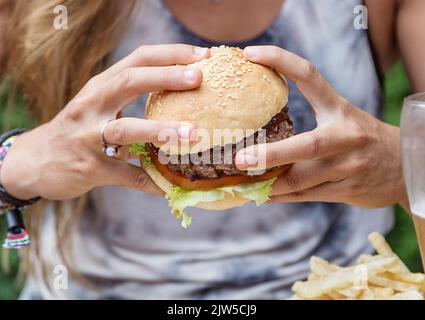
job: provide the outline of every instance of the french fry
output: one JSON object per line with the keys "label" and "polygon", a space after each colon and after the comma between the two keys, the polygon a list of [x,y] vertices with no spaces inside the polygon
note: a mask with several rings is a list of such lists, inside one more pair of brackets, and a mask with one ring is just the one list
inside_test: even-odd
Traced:
{"label": "french fry", "polygon": [[[313,300],[337,300],[333,298],[329,295],[321,295],[323,296],[319,296]],[[300,295],[294,294],[293,296],[288,299],[289,300],[310,300],[299,296]]]}
{"label": "french fry", "polygon": [[[396,266],[388,270],[388,273],[390,273],[389,277],[395,280],[397,280],[417,285],[422,286],[425,284],[425,275],[420,273],[411,273],[408,269],[408,272],[400,272],[402,268],[403,270],[405,266],[405,264],[401,265],[398,263]],[[369,262],[378,258],[382,256],[378,255],[374,256],[366,255],[361,255],[357,261],[359,262],[357,263],[364,263]],[[402,261],[397,257],[399,262],[400,262]]]}
{"label": "french fry", "polygon": [[378,253],[380,255],[388,257],[392,256],[396,256],[387,242],[383,236],[377,232],[372,232],[374,233],[369,234],[368,238],[369,240],[372,244],[375,249]]}
{"label": "french fry", "polygon": [[407,284],[411,285],[419,289],[420,291],[425,283],[422,276],[424,276],[425,277],[423,274],[418,273],[402,274],[394,273],[392,268],[386,272],[382,275],[391,280],[392,280],[406,283]]}
{"label": "french fry", "polygon": [[370,284],[381,287],[386,288],[390,288],[396,291],[402,292],[411,290],[413,289],[418,290],[418,288],[414,285],[400,281],[390,279],[380,275],[372,275],[369,279]]}
{"label": "french fry", "polygon": [[316,280],[320,278],[320,276],[318,274],[314,273],[310,273],[308,276],[308,281]]}
{"label": "french fry", "polygon": [[372,232],[368,237],[369,240],[379,254],[380,255],[387,257],[393,257],[397,259],[398,264],[399,265],[393,269],[395,269],[397,273],[410,273],[410,271],[407,267],[401,260],[392,250],[391,248],[382,235],[376,232]]}
{"label": "french fry", "polygon": [[391,300],[424,300],[424,296],[419,292],[416,290],[409,290],[411,291],[407,291],[400,293],[397,294],[392,297]]}
{"label": "french fry", "polygon": [[[319,257],[312,256],[310,260],[310,265],[311,271],[316,273],[311,273],[317,275],[318,275],[323,277],[342,268],[338,266],[333,264],[332,264],[325,260]],[[349,298],[354,299],[358,297],[362,294],[361,290],[354,288],[345,288],[337,291],[337,294],[333,296],[339,296],[339,299]]]}
{"label": "french fry", "polygon": [[293,285],[292,290],[301,297],[309,299],[313,299],[333,291],[345,288],[356,282],[359,276],[356,272],[356,268],[360,266],[366,270],[369,277],[377,273],[383,272],[396,264],[396,259],[392,257],[387,257],[361,265],[340,269],[320,279],[307,282],[297,282]]}
{"label": "french fry", "polygon": [[367,290],[365,290],[361,295],[359,298],[359,300],[375,300],[375,296],[373,291]]}
{"label": "french fry", "polygon": [[319,257],[313,256],[310,260],[310,266],[311,272],[306,282],[299,281],[294,284],[292,288],[295,294],[291,299],[299,300],[304,299],[310,300],[315,299],[325,300],[329,299],[338,300],[354,299],[359,300],[424,300],[425,290],[425,275],[420,273],[412,273],[396,254],[393,252],[383,236],[377,233],[373,233],[369,235],[369,239],[376,250],[378,254],[373,256],[369,255],[361,255],[357,261],[357,265],[345,268],[331,263]]}
{"label": "french fry", "polygon": [[369,289],[365,290],[360,297],[361,300],[385,300],[390,298],[394,296],[394,292],[393,290],[389,288],[369,287]]}
{"label": "french fry", "polygon": [[324,295],[322,295],[314,299],[317,300],[333,300],[333,299],[330,295],[326,294]]}
{"label": "french fry", "polygon": [[366,254],[362,254],[362,256],[361,254],[357,260],[357,264],[362,264],[370,261],[373,260],[374,256]]}
{"label": "french fry", "polygon": [[374,293],[375,299],[381,300],[385,300],[391,298],[393,295],[394,297],[394,290],[390,288],[385,288],[369,286],[369,290],[370,290]]}
{"label": "french fry", "polygon": [[312,272],[313,273],[318,275],[322,277],[340,269],[340,267],[332,264],[325,260],[321,258],[316,256],[312,256],[310,259],[310,268]]}
{"label": "french fry", "polygon": [[425,285],[425,276],[424,274],[416,273],[412,273],[404,274],[397,273],[392,269],[391,268],[388,272],[390,277],[396,280],[397,280],[417,285],[417,286],[424,287]]}
{"label": "french fry", "polygon": [[341,289],[337,292],[339,293],[345,297],[351,299],[355,299],[362,295],[362,293],[365,291],[360,289],[354,288],[344,288],[346,289]]}
{"label": "french fry", "polygon": [[332,291],[327,294],[332,300],[341,300],[346,298],[345,296],[341,294],[337,291]]}

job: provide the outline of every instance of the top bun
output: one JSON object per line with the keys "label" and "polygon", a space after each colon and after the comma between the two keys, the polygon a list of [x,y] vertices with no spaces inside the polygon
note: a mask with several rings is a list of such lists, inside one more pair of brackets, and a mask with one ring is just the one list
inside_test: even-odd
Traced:
{"label": "top bun", "polygon": [[[161,120],[188,121],[201,131],[202,135],[198,141],[191,144],[185,148],[167,145],[163,151],[174,154],[193,153],[204,151],[218,145],[222,146],[228,143],[236,143],[266,125],[272,117],[281,111],[288,101],[288,85],[284,78],[269,68],[249,61],[243,57],[242,49],[222,46],[210,48],[212,57],[189,65],[199,67],[203,74],[203,81],[200,87],[192,90],[182,91],[163,91],[150,94],[147,104],[145,115],[146,119]],[[212,139],[214,129],[243,129],[243,136],[233,137],[239,141],[230,141],[222,139]]]}

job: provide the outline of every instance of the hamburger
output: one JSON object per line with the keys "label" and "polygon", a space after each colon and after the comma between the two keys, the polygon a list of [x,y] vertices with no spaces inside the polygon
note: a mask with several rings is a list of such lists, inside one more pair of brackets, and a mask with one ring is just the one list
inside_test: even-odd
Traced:
{"label": "hamburger", "polygon": [[[288,86],[284,77],[267,67],[253,63],[244,58],[241,49],[222,46],[210,48],[211,56],[207,59],[194,63],[203,72],[203,81],[200,87],[186,91],[162,91],[149,94],[144,118],[156,120],[188,121],[202,131],[197,140],[183,144],[140,144],[131,146],[130,153],[139,154],[142,166],[149,176],[166,194],[172,211],[177,218],[182,219],[182,226],[187,227],[191,222],[191,217],[183,211],[188,207],[197,207],[210,210],[221,210],[241,206],[250,201],[255,201],[258,207],[270,198],[272,185],[276,178],[289,169],[288,165],[265,170],[249,171],[239,169],[235,164],[235,156],[238,151],[249,145],[282,140],[295,135],[286,105],[288,100]],[[224,135],[217,138],[217,131],[239,134]]]}

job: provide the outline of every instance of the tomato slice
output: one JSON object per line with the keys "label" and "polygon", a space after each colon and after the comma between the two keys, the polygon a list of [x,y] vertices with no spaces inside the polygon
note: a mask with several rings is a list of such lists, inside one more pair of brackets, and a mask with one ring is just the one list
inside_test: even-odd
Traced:
{"label": "tomato slice", "polygon": [[158,157],[152,147],[146,144],[146,147],[149,152],[153,164],[160,173],[163,176],[171,183],[185,189],[192,190],[197,190],[204,191],[226,186],[234,186],[247,183],[253,183],[268,180],[279,176],[287,171],[290,167],[290,165],[286,165],[267,172],[262,175],[254,176],[238,176],[240,175],[223,176],[218,178],[190,180],[181,173],[173,171],[165,165],[160,162]]}

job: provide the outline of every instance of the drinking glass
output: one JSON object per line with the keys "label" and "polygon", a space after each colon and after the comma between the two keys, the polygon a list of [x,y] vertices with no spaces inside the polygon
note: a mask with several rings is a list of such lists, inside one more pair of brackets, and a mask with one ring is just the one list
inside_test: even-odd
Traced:
{"label": "drinking glass", "polygon": [[410,207],[414,222],[418,240],[421,250],[423,266],[425,266],[425,93],[419,93],[406,97],[404,100],[401,122],[401,139],[402,161],[404,177],[410,204]]}

